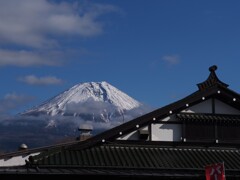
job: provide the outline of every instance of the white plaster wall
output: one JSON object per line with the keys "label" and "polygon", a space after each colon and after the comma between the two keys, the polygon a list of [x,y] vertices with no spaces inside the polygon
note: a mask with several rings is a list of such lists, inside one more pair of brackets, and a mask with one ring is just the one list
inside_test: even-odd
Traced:
{"label": "white plaster wall", "polygon": [[181,111],[181,112],[196,113],[212,113],[212,99],[207,99],[209,100],[204,100],[204,101],[198,104],[185,109],[186,110]]}
{"label": "white plaster wall", "polygon": [[176,119],[175,115],[169,115],[171,116],[167,116],[167,117],[160,120],[161,121],[167,122],[176,121]]}
{"label": "white plaster wall", "polygon": [[5,159],[0,159],[0,167],[12,166],[16,166],[25,165],[25,160],[28,160],[29,156],[34,156],[40,154],[40,152],[36,152],[38,153],[35,153],[27,155],[17,156]]}
{"label": "white plaster wall", "polygon": [[138,131],[134,131],[128,134],[118,138],[118,140],[139,140],[139,135]]}
{"label": "white plaster wall", "polygon": [[148,126],[146,126],[139,129],[145,130],[148,130]]}
{"label": "white plaster wall", "polygon": [[[154,141],[180,141],[182,136],[181,134],[182,132],[181,125],[177,124],[161,124],[161,129],[159,124],[151,124],[152,128],[152,134],[151,134],[153,142]],[[138,130],[137,130],[125,135],[118,138],[116,139],[120,140],[139,140],[139,134]],[[165,122],[169,122],[177,120],[176,119],[175,115],[172,115],[165,118],[161,119],[161,121]],[[145,130],[149,128],[148,127],[147,125],[146,127],[140,128]]]}
{"label": "white plaster wall", "polygon": [[[139,133],[137,129],[136,131],[134,131],[126,135],[119,137],[118,140],[139,140]],[[148,130],[148,126],[146,126],[141,128],[138,130],[142,129],[140,130]]]}
{"label": "white plaster wall", "polygon": [[216,99],[215,102],[215,113],[224,114],[240,114],[240,111],[220,101]]}
{"label": "white plaster wall", "polygon": [[181,124],[153,124],[151,125],[152,131],[152,141],[181,141],[182,135],[182,128]]}
{"label": "white plaster wall", "polygon": [[[202,102],[198,104],[191,107],[185,109],[180,112],[197,113],[212,113],[212,99],[208,99],[208,100]],[[240,111],[232,107],[227,104],[226,104],[219,100],[215,99],[215,113],[224,114],[240,114]]]}

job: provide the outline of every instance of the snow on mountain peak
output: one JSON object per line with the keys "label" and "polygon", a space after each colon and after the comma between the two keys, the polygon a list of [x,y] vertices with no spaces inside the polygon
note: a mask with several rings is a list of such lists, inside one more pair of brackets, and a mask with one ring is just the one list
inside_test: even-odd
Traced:
{"label": "snow on mountain peak", "polygon": [[[64,114],[70,105],[82,104],[89,101],[100,103],[104,103],[108,105],[114,106],[120,113],[129,110],[136,108],[141,106],[142,104],[132,98],[123,92],[108,83],[104,81],[102,82],[93,82],[81,83],[74,86],[64,92],[45,102],[39,106],[31,109],[23,113],[25,115],[32,115],[40,113],[52,115],[53,116],[59,114]],[[90,113],[92,111],[89,109]]]}

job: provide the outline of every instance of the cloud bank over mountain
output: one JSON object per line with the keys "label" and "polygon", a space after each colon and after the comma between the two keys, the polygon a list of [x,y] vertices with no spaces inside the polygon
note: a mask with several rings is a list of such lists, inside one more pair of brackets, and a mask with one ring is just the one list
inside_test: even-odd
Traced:
{"label": "cloud bank over mountain", "polygon": [[[24,143],[28,144],[30,148],[54,144],[61,141],[62,139],[69,138],[73,140],[78,137],[79,133],[77,129],[80,125],[87,124],[92,125],[94,135],[140,116],[152,110],[153,109],[139,102],[105,81],[101,82],[97,82],[81,83],[74,86],[60,94],[50,99],[38,106],[37,106],[15,116],[11,116],[6,114],[0,118],[0,143],[4,148],[6,150],[15,150],[19,144]],[[16,97],[8,95],[7,99]],[[26,99],[18,97],[19,101]]]}

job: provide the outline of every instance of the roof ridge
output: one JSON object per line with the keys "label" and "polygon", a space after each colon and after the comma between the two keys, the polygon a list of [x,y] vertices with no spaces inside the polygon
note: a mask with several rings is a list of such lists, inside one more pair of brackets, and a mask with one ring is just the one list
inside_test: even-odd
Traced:
{"label": "roof ridge", "polygon": [[210,67],[209,68],[210,73],[208,77],[204,82],[197,84],[198,87],[200,91],[202,91],[217,84],[226,88],[229,86],[229,85],[221,81],[220,81],[215,72],[217,70],[217,66],[215,65],[214,65]]}

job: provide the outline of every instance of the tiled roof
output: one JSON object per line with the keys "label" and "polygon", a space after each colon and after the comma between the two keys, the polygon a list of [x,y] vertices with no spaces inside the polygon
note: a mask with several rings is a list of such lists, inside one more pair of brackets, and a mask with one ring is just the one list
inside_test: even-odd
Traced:
{"label": "tiled roof", "polygon": [[207,148],[173,147],[165,147],[149,145],[102,145],[100,146],[94,147],[82,150],[65,150],[55,153],[51,154],[47,156],[43,154],[42,155],[34,156],[31,161],[31,164],[41,167],[42,166],[72,167],[76,166],[81,167],[100,167],[109,168],[107,167],[116,168],[131,168],[154,169],[194,169],[203,170],[206,165],[220,162],[224,162],[227,170],[240,170],[240,154],[239,150],[235,149],[227,149]]}
{"label": "tiled roof", "polygon": [[181,120],[188,121],[196,121],[213,122],[221,122],[228,123],[226,122],[233,123],[240,123],[240,115],[221,114],[209,114],[187,113],[178,113],[180,114],[176,114],[176,117]]}
{"label": "tiled roof", "polygon": [[[101,177],[105,179],[123,179],[131,177],[134,179],[138,179],[138,178],[142,179],[157,178],[161,177],[161,179],[168,179],[173,177],[177,177],[183,179],[193,178],[196,179],[205,179],[205,175],[203,170],[185,170],[185,171],[177,169],[132,169],[110,168],[85,168],[73,167],[69,168],[63,167],[43,167],[37,168],[27,167],[29,168],[23,167],[13,167],[9,168],[0,168],[0,177],[4,179],[5,178],[12,179],[10,178],[17,179],[34,179],[39,177],[35,175],[41,174],[41,178],[49,177],[50,174],[52,178],[59,177],[59,175],[64,178],[80,178],[79,176],[80,174],[81,178],[92,176],[91,177],[95,176]],[[236,172],[232,171],[231,174],[232,177],[240,177]]]}
{"label": "tiled roof", "polygon": [[237,109],[240,110],[240,95],[228,88],[226,84],[220,81],[217,77],[215,73],[214,67],[209,67],[211,68],[211,72],[208,79],[213,79],[212,83],[208,86],[204,87],[203,89],[199,90],[180,100],[163,107],[155,110],[149,113],[122,124],[122,125],[116,127],[99,134],[94,137],[82,142],[74,141],[69,143],[56,145],[49,147],[38,148],[34,150],[29,150],[22,152],[16,152],[7,154],[0,156],[0,158],[10,157],[19,155],[24,154],[29,154],[35,152],[39,152],[48,151],[52,149],[61,148],[76,147],[77,149],[97,145],[103,140],[110,141],[114,141],[119,137],[123,136],[143,127],[144,127],[150,123],[155,123],[168,116],[169,116],[169,112],[174,113],[172,114],[179,113],[186,108],[186,104],[189,107],[193,106],[203,101],[203,96],[205,101],[206,100],[213,97],[223,102],[224,102]]}
{"label": "tiled roof", "polygon": [[[221,147],[220,143],[215,143],[215,147],[210,148],[211,144],[205,144],[200,145],[194,142],[173,142],[178,144],[165,144],[162,142],[155,142],[151,145],[147,142],[140,143],[136,141],[130,145],[125,142],[119,143],[116,139],[131,132],[135,131],[152,123],[156,123],[160,121],[164,118],[175,113],[180,120],[195,120],[212,122],[221,121],[230,121],[239,122],[239,116],[232,115],[228,116],[222,115],[198,114],[184,114],[180,113],[182,110],[195,105],[207,99],[214,98],[219,100],[239,110],[240,110],[240,95],[237,93],[227,88],[228,85],[220,81],[215,74],[216,67],[211,67],[211,73],[208,79],[202,83],[198,84],[199,90],[180,100],[130,121],[100,134],[83,142],[76,142],[64,145],[54,148],[47,149],[37,156],[30,157],[26,167],[21,169],[24,175],[26,168],[28,173],[57,174],[70,174],[99,175],[132,175],[135,179],[135,175],[158,176],[166,176],[191,177],[200,176],[204,178],[204,167],[209,164],[215,163],[224,162],[226,169],[226,174],[232,176],[240,178],[240,151],[236,144],[229,146],[225,145]],[[190,143],[190,146],[186,147],[186,143]]]}

